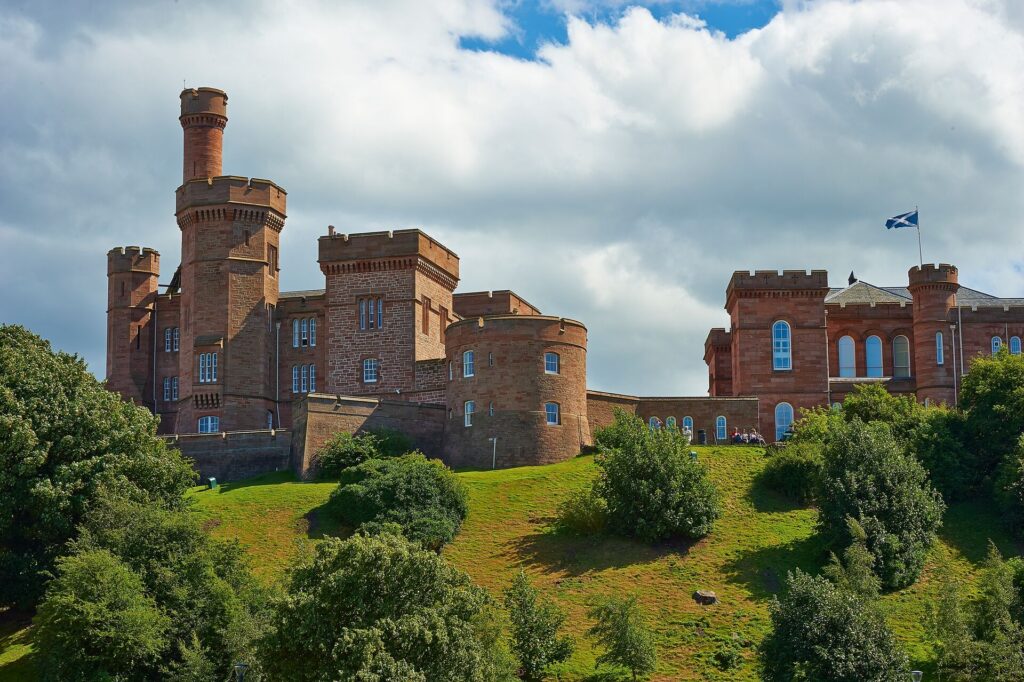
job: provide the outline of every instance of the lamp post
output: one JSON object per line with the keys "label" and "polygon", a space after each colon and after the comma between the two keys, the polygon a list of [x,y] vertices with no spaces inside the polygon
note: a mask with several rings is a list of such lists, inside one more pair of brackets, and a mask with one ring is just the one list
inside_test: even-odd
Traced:
{"label": "lamp post", "polygon": [[249,665],[243,662],[236,662],[233,667],[235,675],[236,682],[243,682],[246,673],[249,668]]}
{"label": "lamp post", "polygon": [[921,682],[923,675],[922,671],[916,670],[911,672],[913,682]]}

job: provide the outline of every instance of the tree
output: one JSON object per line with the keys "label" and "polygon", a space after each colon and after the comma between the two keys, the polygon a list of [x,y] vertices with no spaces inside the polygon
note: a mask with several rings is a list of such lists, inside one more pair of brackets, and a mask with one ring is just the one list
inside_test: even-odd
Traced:
{"label": "tree", "polygon": [[908,660],[876,606],[856,593],[838,586],[823,577],[813,577],[798,570],[788,575],[785,594],[781,599],[774,599],[770,608],[772,629],[760,645],[759,654],[763,679],[769,682],[790,682],[794,680],[841,682],[902,682],[907,678]]}
{"label": "tree", "polygon": [[610,597],[590,610],[588,615],[597,622],[588,631],[606,650],[597,660],[599,664],[609,664],[622,666],[629,670],[634,681],[641,675],[646,676],[654,671],[657,661],[653,635],[634,595],[627,597]]}
{"label": "tree", "polygon": [[36,645],[46,655],[41,657],[42,680],[60,682],[111,679],[157,679],[161,654],[168,648],[167,632],[171,624],[169,619],[146,592],[143,580],[107,550],[94,550],[61,558],[56,563],[56,575],[39,607],[36,619]]}
{"label": "tree", "polygon": [[524,572],[520,571],[505,592],[505,605],[511,619],[512,650],[519,662],[519,677],[530,682],[542,680],[551,666],[568,659],[575,648],[571,637],[559,634],[567,616],[553,602],[539,598],[537,590],[531,585]]}
{"label": "tree", "polygon": [[898,443],[905,446],[911,439],[914,431],[921,422],[927,409],[911,395],[895,395],[888,392],[885,387],[879,384],[862,384],[853,386],[853,391],[845,397],[841,413],[847,422],[858,420],[866,424],[880,422],[888,425]]}
{"label": "tree", "polygon": [[438,460],[429,460],[419,452],[392,459],[373,459],[344,471],[339,487],[331,494],[331,504],[345,521],[368,530],[378,530],[390,522],[400,526],[404,535],[430,549],[439,549],[454,538],[468,512],[467,494],[465,488],[452,471]]}
{"label": "tree", "polygon": [[854,594],[866,600],[873,600],[879,596],[882,584],[874,571],[875,558],[867,548],[867,537],[862,527],[854,519],[847,519],[852,543],[844,550],[842,563],[832,552],[829,563],[824,570],[824,575],[828,578],[839,588]]}
{"label": "tree", "polygon": [[1024,435],[1021,435],[1014,451],[1006,455],[998,471],[995,486],[995,497],[1006,516],[1009,527],[1013,529],[1020,535],[1024,536]]}
{"label": "tree", "polygon": [[991,477],[1005,456],[1012,452],[1024,430],[1024,356],[1011,354],[1004,350],[992,357],[979,356],[972,360],[968,373],[964,376],[960,396],[960,406],[966,416],[966,441],[978,454],[980,463],[986,473]]}
{"label": "tree", "polygon": [[48,343],[19,326],[0,326],[0,604],[33,605],[41,594],[65,543],[75,537],[76,528],[88,507],[102,490],[116,490],[118,495],[170,508],[183,506],[183,494],[196,477],[189,462],[155,435],[157,421],[147,410],[133,406],[104,388],[87,370],[83,361],[76,356],[53,352]]}
{"label": "tree", "polygon": [[945,507],[941,497],[929,484],[923,467],[912,457],[903,452],[886,426],[881,424],[866,425],[855,419],[836,431],[824,447],[824,463],[820,480],[818,527],[832,548],[844,548],[853,542],[848,519],[854,519],[866,534],[866,545],[875,558],[875,570],[886,588],[899,588],[911,584],[920,573],[928,550],[935,538]]}
{"label": "tree", "polygon": [[316,465],[318,476],[332,478],[340,476],[341,472],[371,459],[396,457],[413,452],[413,443],[409,437],[398,431],[381,428],[357,434],[346,432],[338,432],[327,441],[316,454]]}
{"label": "tree", "polygon": [[601,472],[594,490],[607,502],[608,524],[619,533],[635,535],[650,543],[671,537],[700,538],[711,532],[714,522],[721,514],[721,499],[704,466],[690,457],[687,439],[676,429],[649,429],[639,417],[618,412],[613,425],[602,432],[598,440],[600,448],[596,460]]}
{"label": "tree", "polygon": [[376,535],[357,535],[345,540],[327,538],[315,548],[315,553],[291,569],[287,594],[275,602],[271,629],[262,640],[259,656],[270,678],[302,682],[342,679],[357,680],[487,681],[509,679],[510,671],[503,668],[499,648],[494,646],[495,628],[487,622],[490,601],[482,589],[471,584],[468,576],[447,564],[441,557],[397,535],[384,533]]}

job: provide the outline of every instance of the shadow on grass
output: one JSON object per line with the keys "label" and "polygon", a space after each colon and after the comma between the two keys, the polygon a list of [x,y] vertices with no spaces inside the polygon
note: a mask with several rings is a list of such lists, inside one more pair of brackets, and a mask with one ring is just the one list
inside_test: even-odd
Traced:
{"label": "shadow on grass", "polygon": [[542,568],[547,573],[564,572],[574,577],[608,569],[652,562],[671,554],[686,556],[694,542],[676,541],[647,545],[637,540],[611,535],[582,536],[553,530],[521,536],[505,544],[506,548],[522,562],[529,565]]}
{"label": "shadow on grass", "polygon": [[763,600],[779,592],[784,584],[788,572],[798,568],[808,573],[815,574],[819,572],[826,558],[825,543],[816,533],[806,538],[784,544],[739,552],[737,556],[723,566],[725,577],[730,583],[744,585],[756,599]]}
{"label": "shadow on grass", "polygon": [[322,539],[327,537],[348,538],[354,533],[354,528],[346,524],[332,503],[328,501],[311,510],[305,515],[307,522],[307,537],[311,539]]}
{"label": "shadow on grass", "polygon": [[26,629],[31,623],[31,616],[23,612],[15,612],[0,610],[0,682],[30,682],[38,679],[36,652],[34,650],[11,660],[9,652],[12,648],[32,646],[31,631]]}
{"label": "shadow on grass", "polygon": [[776,491],[770,488],[765,484],[763,471],[755,477],[745,496],[757,512],[766,513],[785,513],[808,508],[812,505],[800,501],[790,496]]}
{"label": "shadow on grass", "polygon": [[1004,518],[992,500],[974,500],[951,504],[946,513],[940,535],[942,539],[957,550],[968,560],[976,565],[980,565],[987,555],[990,540],[994,542],[1004,557],[1020,555],[1024,552],[1021,542],[1014,539],[1007,529]]}
{"label": "shadow on grass", "polygon": [[295,482],[298,480],[292,471],[287,470],[285,471],[279,471],[229,482],[218,483],[217,493],[222,494],[249,487],[269,485],[277,485],[289,482]]}

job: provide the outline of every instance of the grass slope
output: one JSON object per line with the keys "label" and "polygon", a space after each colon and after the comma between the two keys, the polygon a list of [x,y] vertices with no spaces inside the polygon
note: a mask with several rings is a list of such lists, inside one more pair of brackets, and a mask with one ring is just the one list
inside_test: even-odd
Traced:
{"label": "grass slope", "polygon": [[[597,474],[592,456],[548,466],[459,473],[470,492],[470,515],[456,541],[445,550],[446,557],[497,597],[519,567],[526,571],[537,586],[570,613],[570,631],[577,638],[577,652],[560,670],[562,680],[615,680],[611,670],[595,670],[596,651],[585,636],[587,607],[603,595],[635,592],[656,628],[660,664],[654,680],[756,680],[752,646],[767,632],[768,601],[794,567],[817,572],[826,556],[813,533],[816,511],[799,507],[759,485],[756,479],[764,460],[757,448],[708,448],[697,448],[725,497],[725,514],[709,537],[694,544],[675,543],[652,547],[621,538],[579,538],[557,533],[550,527],[558,504],[572,489],[583,486]],[[195,490],[196,510],[217,537],[237,537],[249,549],[256,572],[267,581],[280,580],[289,561],[325,534],[344,534],[324,506],[334,483],[299,483],[283,472],[226,485],[215,491]],[[925,604],[935,597],[934,564],[940,555],[951,558],[958,574],[971,585],[992,537],[1006,556],[1021,552],[1001,530],[998,515],[984,503],[951,506],[940,540],[920,582],[905,590],[887,595],[883,601],[891,623],[907,646],[917,668],[933,669],[924,631]],[[22,628],[0,629],[0,681],[31,679],[28,636]],[[734,637],[746,645],[742,667],[724,671],[716,666],[715,652]],[[714,607],[698,607],[689,596],[697,589],[715,589],[722,603]]]}

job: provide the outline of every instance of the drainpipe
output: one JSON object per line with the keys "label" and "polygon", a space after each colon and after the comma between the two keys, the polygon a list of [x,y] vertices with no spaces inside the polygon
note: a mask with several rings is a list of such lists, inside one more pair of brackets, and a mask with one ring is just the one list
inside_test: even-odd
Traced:
{"label": "drainpipe", "polygon": [[963,328],[961,311],[961,307],[956,300],[956,294],[954,294],[954,301],[957,306],[958,320],[959,347],[960,361],[960,366],[961,378],[964,374],[964,368],[963,345],[962,330]]}
{"label": "drainpipe", "polygon": [[158,415],[157,404],[157,347],[158,336],[157,313],[157,304],[159,297],[159,286],[154,300],[151,318],[151,324],[153,340],[153,349],[152,358],[153,376],[152,389],[153,411],[154,415]]}
{"label": "drainpipe", "polygon": [[276,329],[275,358],[275,403],[277,423],[277,427],[281,428],[279,392],[280,376],[280,331],[281,321],[277,320],[275,325]]}
{"label": "drainpipe", "polygon": [[825,325],[824,329],[825,335],[825,356],[826,384],[827,406],[830,409],[832,404],[831,397],[830,370],[829,342],[827,326],[827,319],[828,311],[826,307],[824,312],[825,320]]}
{"label": "drainpipe", "polygon": [[957,359],[956,355],[957,351],[957,344],[956,335],[958,326],[955,324],[951,325],[953,350],[952,356],[953,366],[954,398],[954,407],[958,407],[957,371]]}

